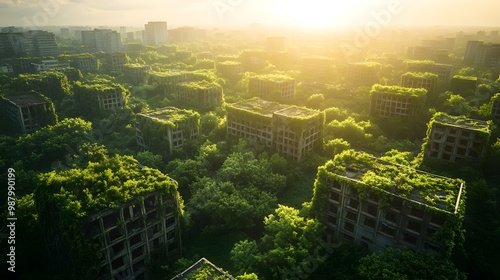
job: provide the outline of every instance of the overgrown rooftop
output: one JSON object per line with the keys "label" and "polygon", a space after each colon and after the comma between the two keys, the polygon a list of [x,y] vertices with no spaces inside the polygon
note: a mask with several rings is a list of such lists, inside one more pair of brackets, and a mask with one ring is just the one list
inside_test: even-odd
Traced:
{"label": "overgrown rooftop", "polygon": [[32,93],[18,94],[10,94],[4,97],[8,100],[16,104],[16,105],[21,107],[26,106],[33,105],[50,103],[50,101],[39,94],[34,92],[30,92]]}
{"label": "overgrown rooftop", "polygon": [[459,179],[452,179],[424,172],[405,165],[401,165],[378,159],[364,152],[359,152],[352,150],[347,150],[335,156],[333,160],[328,161],[323,167],[326,171],[356,183],[355,186],[361,193],[365,188],[388,194],[396,195],[420,204],[451,213],[456,213],[458,210],[464,186],[464,182]]}
{"label": "overgrown rooftop", "polygon": [[465,116],[452,116],[442,112],[435,113],[430,122],[441,124],[447,126],[453,126],[458,127],[464,129],[479,131],[490,134],[490,122],[486,121],[468,118]]}
{"label": "overgrown rooftop", "polygon": [[427,94],[427,90],[426,89],[418,88],[411,88],[396,86],[385,86],[380,84],[376,84],[372,86],[370,93],[371,94],[382,93],[400,95],[416,97],[420,97],[425,95]]}
{"label": "overgrown rooftop", "polygon": [[251,112],[252,113],[257,114],[271,118],[274,112],[279,111],[288,107],[287,105],[280,104],[276,102],[272,102],[264,100],[258,98],[255,98],[232,104],[228,104],[228,106],[237,109]]}
{"label": "overgrown rooftop", "polygon": [[199,119],[199,113],[191,110],[181,109],[173,107],[165,107],[167,108],[162,108],[151,112],[143,113],[138,114],[138,116],[144,117],[149,119],[155,122],[168,125],[170,127],[177,127],[177,125],[190,120],[195,119]]}

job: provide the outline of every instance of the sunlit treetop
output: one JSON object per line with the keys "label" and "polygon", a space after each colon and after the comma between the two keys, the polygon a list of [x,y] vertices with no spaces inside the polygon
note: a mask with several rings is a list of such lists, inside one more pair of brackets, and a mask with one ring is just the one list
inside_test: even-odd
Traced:
{"label": "sunlit treetop", "polygon": [[473,76],[468,76],[458,75],[454,75],[453,78],[454,79],[464,80],[475,81],[477,82],[478,78]]}
{"label": "sunlit treetop", "polygon": [[438,75],[432,73],[426,72],[408,72],[404,74],[403,73],[402,77],[407,77],[425,79],[431,79],[436,80],[438,79]]}

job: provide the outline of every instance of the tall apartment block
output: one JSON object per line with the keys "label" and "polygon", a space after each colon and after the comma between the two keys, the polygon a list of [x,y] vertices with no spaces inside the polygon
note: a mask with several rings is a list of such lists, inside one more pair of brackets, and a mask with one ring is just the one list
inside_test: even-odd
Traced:
{"label": "tall apartment block", "polygon": [[486,44],[482,41],[468,41],[466,52],[464,58],[464,62],[468,63],[472,65],[477,65],[494,68],[500,68],[500,44],[496,44],[488,43]]}
{"label": "tall apartment block", "polygon": [[135,126],[137,142],[138,146],[149,149],[160,154],[172,154],[174,148],[180,148],[187,142],[195,139],[199,136],[200,122],[200,117],[199,113],[189,110],[180,109],[172,107],[169,107],[146,113],[137,114]]}
{"label": "tall apartment block", "polygon": [[379,82],[381,65],[379,63],[371,62],[361,62],[359,63],[349,63],[347,70],[347,78],[350,82],[361,85],[371,86]]}
{"label": "tall apartment block", "polygon": [[384,117],[412,117],[418,114],[423,108],[425,100],[427,94],[427,90],[420,88],[410,88],[394,86],[385,86],[378,84],[372,86],[372,90],[370,91],[371,99],[370,114],[372,115]]}
{"label": "tall apartment block", "polygon": [[249,95],[254,96],[265,99],[276,101],[290,99],[294,97],[296,89],[296,83],[295,79],[285,75],[273,74],[269,74],[265,75],[261,75],[250,78],[248,87],[248,91]]}
{"label": "tall apartment block", "polygon": [[144,45],[147,46],[158,46],[164,44],[166,44],[168,40],[168,37],[167,22],[149,22],[145,24],[144,41]]}
{"label": "tall apartment block", "polygon": [[212,108],[222,104],[223,100],[223,90],[221,86],[217,84],[202,80],[203,81],[190,82],[182,83],[177,85],[175,91],[176,95],[176,99],[181,103],[191,106],[208,108]]}
{"label": "tall apartment block", "polygon": [[121,40],[121,36],[118,32],[108,29],[95,29],[92,31],[81,31],[82,41],[83,45],[87,48],[87,51],[94,52],[98,52],[113,53],[118,52],[122,50]]}
{"label": "tall apartment block", "polygon": [[425,72],[425,73],[408,72],[401,75],[401,86],[409,88],[422,88],[426,89],[428,93],[434,93],[437,83],[438,79],[438,75],[430,73]]}
{"label": "tall apartment block", "polygon": [[304,57],[302,60],[302,65],[301,72],[307,77],[312,79],[323,78],[327,79],[332,77],[333,73],[334,59],[329,57],[324,57],[317,56],[313,57]]}
{"label": "tall apartment block", "polygon": [[34,92],[23,94],[10,94],[5,97],[0,97],[0,106],[1,110],[11,122],[13,126],[17,128],[20,133],[31,133],[47,125],[53,125],[57,123],[57,119],[53,103],[47,98]]}
{"label": "tall apartment block", "polygon": [[46,31],[38,30],[32,30],[25,32],[4,32],[0,33],[0,54],[7,56],[15,56],[30,55],[39,57],[48,56],[55,56],[59,54],[59,50],[55,38],[55,34]]}
{"label": "tall apartment block", "polygon": [[463,161],[472,164],[478,164],[483,156],[491,134],[490,127],[490,123],[486,121],[471,119],[464,116],[451,116],[444,113],[438,112],[433,117],[428,125],[427,140],[423,147],[424,157],[424,162],[435,160],[450,162],[459,162]]}
{"label": "tall apartment block", "polygon": [[436,63],[430,60],[406,60],[405,62],[407,66],[407,70],[411,72],[427,72],[435,74],[438,76],[439,80],[446,81],[450,81],[452,77],[453,65],[449,64]]}
{"label": "tall apartment block", "polygon": [[324,113],[315,110],[294,106],[284,105],[259,99],[251,99],[246,101],[233,104],[227,106],[227,132],[228,136],[232,136],[255,140],[262,143],[268,147],[276,149],[280,153],[287,155],[299,162],[303,160],[316,147],[321,144],[321,136],[324,120]]}
{"label": "tall apartment block", "polygon": [[437,254],[446,254],[451,252],[453,242],[447,244],[460,230],[465,208],[463,193],[465,186],[463,181],[434,175],[403,165],[399,165],[375,158],[366,153],[349,150],[337,155],[323,166],[319,167],[315,187],[312,207],[327,227],[326,235],[333,241],[349,240],[366,246],[372,251],[382,251],[386,246],[400,248],[406,247],[418,252],[429,252]]}

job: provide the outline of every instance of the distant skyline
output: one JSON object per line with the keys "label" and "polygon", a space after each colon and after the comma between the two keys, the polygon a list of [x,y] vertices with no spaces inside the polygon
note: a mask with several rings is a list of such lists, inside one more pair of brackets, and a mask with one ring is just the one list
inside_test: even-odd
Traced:
{"label": "distant skyline", "polygon": [[[438,0],[340,0],[322,1],[318,0],[298,1],[276,0],[153,0],[137,1],[113,0],[104,1],[100,0],[0,0],[0,26],[60,26],[142,26],[149,21],[167,21],[169,27],[188,26],[231,27],[247,26],[252,23],[258,23],[264,26],[278,27],[326,28],[363,27],[378,15],[390,26],[480,26],[500,27],[500,0]],[[388,11],[391,17],[385,17]]]}

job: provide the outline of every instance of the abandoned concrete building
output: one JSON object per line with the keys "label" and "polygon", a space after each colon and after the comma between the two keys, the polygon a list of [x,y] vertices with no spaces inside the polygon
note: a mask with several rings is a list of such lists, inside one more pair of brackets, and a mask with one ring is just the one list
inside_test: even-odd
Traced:
{"label": "abandoned concrete building", "polygon": [[10,121],[14,128],[15,126],[20,133],[31,133],[47,125],[53,125],[57,123],[57,119],[53,103],[47,98],[35,92],[29,92],[31,93],[19,94],[10,94],[5,97],[0,97],[0,106],[1,110]]}
{"label": "abandoned concrete building", "polygon": [[420,88],[410,88],[395,86],[384,86],[377,84],[372,86],[372,90],[370,91],[371,97],[370,113],[375,116],[388,117],[410,117],[415,116],[418,112],[422,110],[425,100],[427,94],[427,90]]}
{"label": "abandoned concrete building", "polygon": [[437,75],[440,80],[448,82],[451,80],[453,71],[453,65],[449,64],[436,63],[430,60],[408,60],[404,62],[407,64],[407,70],[411,72],[427,72],[432,73]]}
{"label": "abandoned concrete building", "polygon": [[499,119],[500,119],[500,93],[496,93],[491,99],[492,100],[491,103],[492,107],[491,110],[491,114],[494,118]]}
{"label": "abandoned concrete building", "polygon": [[180,253],[181,245],[179,219],[177,210],[178,202],[172,197],[158,191],[154,191],[141,195],[141,199],[135,199],[128,202],[115,209],[110,209],[84,219],[81,223],[87,237],[98,242],[100,246],[101,258],[99,262],[99,279],[147,279],[146,263],[150,258],[150,253],[166,244],[167,255],[174,255]]}
{"label": "abandoned concrete building", "polygon": [[249,79],[248,91],[249,95],[269,100],[273,100],[275,101],[291,99],[294,97],[296,89],[296,83],[295,79],[285,75],[273,74],[267,74],[253,77]]}
{"label": "abandoned concrete building", "polygon": [[199,107],[199,108],[203,107],[207,108],[212,106],[212,108],[222,104],[223,100],[223,90],[221,86],[217,84],[202,80],[203,81],[181,83],[176,86],[176,98],[180,103],[185,104],[189,106]]}
{"label": "abandoned concrete building", "polygon": [[256,98],[233,104],[227,105],[227,132],[228,136],[232,136],[255,140],[264,144],[268,147],[276,149],[279,152],[290,157],[299,162],[303,160],[314,148],[319,146],[324,123],[324,113],[314,110],[295,106],[285,105]]}
{"label": "abandoned concrete building", "polygon": [[438,76],[434,74],[426,72],[424,73],[409,72],[401,75],[401,86],[409,88],[422,88],[426,89],[428,93],[434,93],[436,86],[437,86]]}
{"label": "abandoned concrete building", "polygon": [[[366,246],[372,251],[379,251],[388,246],[398,248],[408,247],[417,252],[425,251],[438,254],[451,250],[446,239],[452,236],[442,232],[453,232],[458,229],[445,224],[447,220],[456,219],[461,224],[464,211],[463,195],[465,186],[462,180],[447,178],[423,172],[404,165],[399,165],[375,158],[365,153],[349,150],[340,154],[319,168],[313,201],[313,208],[318,209],[322,219],[327,227],[326,237],[333,241],[350,240]],[[438,232],[442,233],[438,239]]]}
{"label": "abandoned concrete building", "polygon": [[218,73],[223,77],[227,79],[236,79],[240,77],[240,75],[243,71],[242,65],[241,62],[233,61],[220,61],[222,62],[217,62],[216,67]]}
{"label": "abandoned concrete building", "polygon": [[463,161],[479,163],[483,156],[491,133],[490,127],[490,123],[486,121],[471,119],[464,116],[452,116],[439,112],[436,113],[428,124],[427,141],[424,145],[424,162],[430,160],[438,160],[452,162],[458,162]]}
{"label": "abandoned concrete building", "polygon": [[374,84],[378,83],[380,78],[380,74],[381,64],[374,62],[360,62],[358,63],[350,63],[347,68],[347,78],[349,82],[360,85],[371,86]]}
{"label": "abandoned concrete building", "polygon": [[137,114],[135,123],[136,137],[138,146],[148,149],[163,155],[172,154],[175,148],[180,148],[188,141],[196,139],[199,135],[200,123],[200,117],[199,113],[189,110],[180,109],[172,107],[167,107],[150,112]]}
{"label": "abandoned concrete building", "polygon": [[76,83],[74,87],[75,100],[80,104],[93,111],[105,111],[124,108],[126,101],[127,90],[120,85],[112,83],[94,83],[92,82],[88,84]]}

